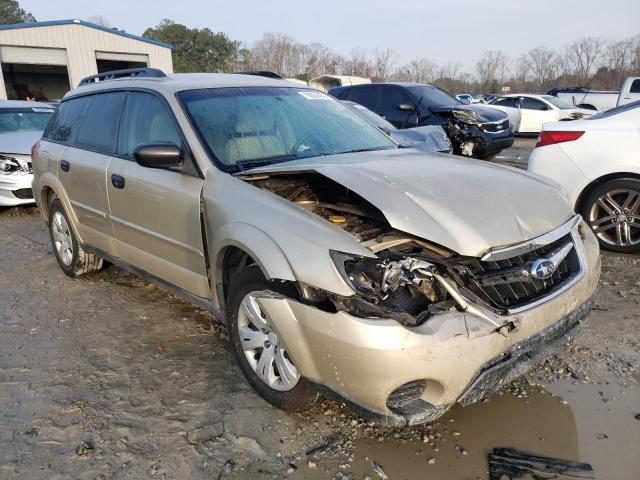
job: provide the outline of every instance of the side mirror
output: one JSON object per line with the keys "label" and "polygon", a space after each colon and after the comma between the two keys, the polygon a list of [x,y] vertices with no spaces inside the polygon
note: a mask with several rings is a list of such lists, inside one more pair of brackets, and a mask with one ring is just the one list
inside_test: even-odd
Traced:
{"label": "side mirror", "polygon": [[404,111],[412,112],[416,110],[416,109],[415,105],[411,104],[399,104],[398,107],[399,110]]}
{"label": "side mirror", "polygon": [[133,153],[135,159],[138,164],[144,167],[167,169],[165,168],[183,166],[183,152],[178,146],[171,142],[148,142],[136,146]]}

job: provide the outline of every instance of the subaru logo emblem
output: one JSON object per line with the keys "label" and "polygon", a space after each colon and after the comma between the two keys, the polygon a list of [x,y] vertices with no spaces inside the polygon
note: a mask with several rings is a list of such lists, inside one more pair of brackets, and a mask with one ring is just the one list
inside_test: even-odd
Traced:
{"label": "subaru logo emblem", "polygon": [[530,272],[533,277],[542,280],[546,279],[552,276],[556,269],[555,264],[551,260],[544,258],[536,260],[531,266]]}

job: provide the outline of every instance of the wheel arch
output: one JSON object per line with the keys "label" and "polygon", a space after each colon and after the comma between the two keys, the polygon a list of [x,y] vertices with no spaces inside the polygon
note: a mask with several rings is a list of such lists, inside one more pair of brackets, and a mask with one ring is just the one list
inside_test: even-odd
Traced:
{"label": "wheel arch", "polygon": [[613,180],[632,179],[640,181],[640,174],[629,172],[616,172],[602,176],[592,181],[584,187],[578,196],[574,208],[575,212],[581,213],[584,206],[585,201],[592,190],[609,181]]}
{"label": "wheel arch", "polygon": [[282,251],[272,238],[262,231],[253,226],[246,224],[232,224],[217,230],[215,236],[215,248],[209,249],[212,257],[210,264],[213,270],[213,282],[214,286],[212,294],[213,305],[224,311],[225,302],[229,280],[230,270],[239,265],[246,266],[253,264],[257,264],[266,279],[273,280],[296,281],[295,277],[287,259]]}

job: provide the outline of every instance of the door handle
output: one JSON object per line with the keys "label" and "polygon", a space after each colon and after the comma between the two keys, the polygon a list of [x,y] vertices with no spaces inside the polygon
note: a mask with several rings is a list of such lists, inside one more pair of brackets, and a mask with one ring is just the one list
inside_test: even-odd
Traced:
{"label": "door handle", "polygon": [[118,189],[124,189],[125,185],[125,178],[121,176],[116,174],[112,174],[111,177],[111,181],[113,186]]}
{"label": "door handle", "polygon": [[60,165],[61,170],[65,172],[68,172],[70,168],[70,166],[69,162],[65,160],[61,160]]}

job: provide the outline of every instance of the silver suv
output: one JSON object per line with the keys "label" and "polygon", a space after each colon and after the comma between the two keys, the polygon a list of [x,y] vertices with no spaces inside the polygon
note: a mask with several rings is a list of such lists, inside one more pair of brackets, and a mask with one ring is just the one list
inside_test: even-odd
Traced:
{"label": "silver suv", "polygon": [[525,172],[443,154],[401,148],[348,107],[321,92],[282,80],[246,75],[206,74],[168,75],[149,69],[105,74],[83,80],[80,87],[66,95],[35,150],[33,191],[49,227],[56,259],[69,277],[99,270],[105,259],[176,292],[226,320],[240,367],[250,384],[269,402],[290,412],[308,408],[324,393],[341,398],[366,415],[390,425],[416,424],[437,418],[456,402],[467,404],[484,397],[531,366],[568,338],[588,312],[599,273],[598,242],[555,184]]}

